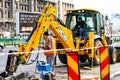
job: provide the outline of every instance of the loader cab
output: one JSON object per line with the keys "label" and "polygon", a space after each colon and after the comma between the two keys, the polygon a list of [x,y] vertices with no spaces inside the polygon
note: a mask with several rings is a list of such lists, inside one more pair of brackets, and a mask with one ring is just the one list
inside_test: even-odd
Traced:
{"label": "loader cab", "polygon": [[103,16],[104,15],[100,14],[101,13],[93,9],[80,9],[78,10],[67,10],[66,20],[66,24],[68,28],[72,30],[75,26],[79,17],[82,17],[83,21],[85,21],[85,26],[84,24],[85,31],[86,33],[91,32],[93,32],[98,35],[101,35],[101,31],[102,33],[104,31],[104,27]]}

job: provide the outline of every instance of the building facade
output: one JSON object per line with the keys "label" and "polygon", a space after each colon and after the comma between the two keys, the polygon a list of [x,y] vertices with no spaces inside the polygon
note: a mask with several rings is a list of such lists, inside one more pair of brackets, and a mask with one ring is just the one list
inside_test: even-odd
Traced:
{"label": "building facade", "polygon": [[74,1],[76,0],[58,0],[58,7],[59,5],[58,10],[58,17],[64,21],[65,23],[66,19],[65,14],[66,14],[66,10],[69,9],[73,9],[74,7]]}
{"label": "building facade", "polygon": [[16,33],[16,12],[41,12],[42,8],[43,10],[44,5],[48,4],[49,3],[53,4],[57,11],[57,15],[56,16],[60,18],[64,21],[65,21],[65,17],[64,16],[66,12],[67,8],[68,9],[74,8],[74,4],[73,1],[75,0],[0,0],[0,28],[2,31],[6,31],[11,33],[11,35],[15,35]]}

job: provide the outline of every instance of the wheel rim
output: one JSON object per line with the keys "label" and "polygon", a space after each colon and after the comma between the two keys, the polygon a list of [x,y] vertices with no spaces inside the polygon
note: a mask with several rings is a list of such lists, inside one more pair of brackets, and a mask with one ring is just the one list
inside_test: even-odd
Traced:
{"label": "wheel rim", "polygon": [[95,57],[98,63],[100,62],[100,58],[99,49],[97,48],[96,50]]}
{"label": "wheel rim", "polygon": [[115,48],[114,47],[113,54],[113,61],[116,62],[117,58],[117,54],[116,56],[117,52]]}
{"label": "wheel rim", "polygon": [[95,51],[95,55],[94,56],[98,65],[100,62],[100,52],[98,47],[101,46],[102,46],[102,44],[100,40],[96,40],[95,43],[95,48],[96,46]]}
{"label": "wheel rim", "polygon": [[2,51],[2,47],[0,47],[0,51]]}

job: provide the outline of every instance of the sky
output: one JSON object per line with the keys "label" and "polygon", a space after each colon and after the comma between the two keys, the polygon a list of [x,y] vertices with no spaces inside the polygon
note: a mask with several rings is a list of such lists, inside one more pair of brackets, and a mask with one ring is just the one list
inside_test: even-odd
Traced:
{"label": "sky", "polygon": [[93,8],[103,13],[109,15],[107,16],[111,16],[111,14],[116,13],[120,13],[120,1],[118,0],[76,0],[75,3],[75,8]]}

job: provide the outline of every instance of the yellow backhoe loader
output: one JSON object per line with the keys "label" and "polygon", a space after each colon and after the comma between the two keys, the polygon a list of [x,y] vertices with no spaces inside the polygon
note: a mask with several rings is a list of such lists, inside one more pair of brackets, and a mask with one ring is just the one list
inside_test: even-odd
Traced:
{"label": "yellow backhoe loader", "polygon": [[[30,35],[27,41],[26,40],[26,44],[19,44],[19,48],[17,52],[15,52],[11,50],[10,53],[16,53],[8,55],[8,57],[6,67],[4,72],[0,74],[0,76],[5,77],[9,76],[10,75],[15,72],[16,72],[17,68],[20,64],[25,64],[31,52],[31,51],[36,49],[39,43],[39,42],[42,38],[43,33],[49,29],[52,30],[53,34],[57,41],[56,42],[56,46],[59,51],[57,51],[59,58],[61,62],[66,64],[66,53],[67,49],[71,50],[75,50],[78,51],[81,63],[82,62],[86,62],[86,60],[88,60],[90,65],[95,65],[99,63],[99,46],[103,46],[103,45],[107,46],[110,44],[108,44],[110,40],[109,38],[105,36],[104,29],[104,24],[103,15],[99,12],[95,10],[91,9],[84,9],[72,10],[68,10],[66,16],[66,24],[63,23],[60,19],[56,17],[56,12],[55,8],[51,5],[46,5],[43,9],[39,18]],[[77,21],[78,16],[79,17],[82,17],[85,22],[85,32],[87,36],[83,38],[75,37],[79,32],[75,34],[72,31]],[[110,46],[109,51],[110,62],[113,63],[116,61],[116,54],[113,47],[111,47]],[[16,54],[17,53],[19,54]]]}

